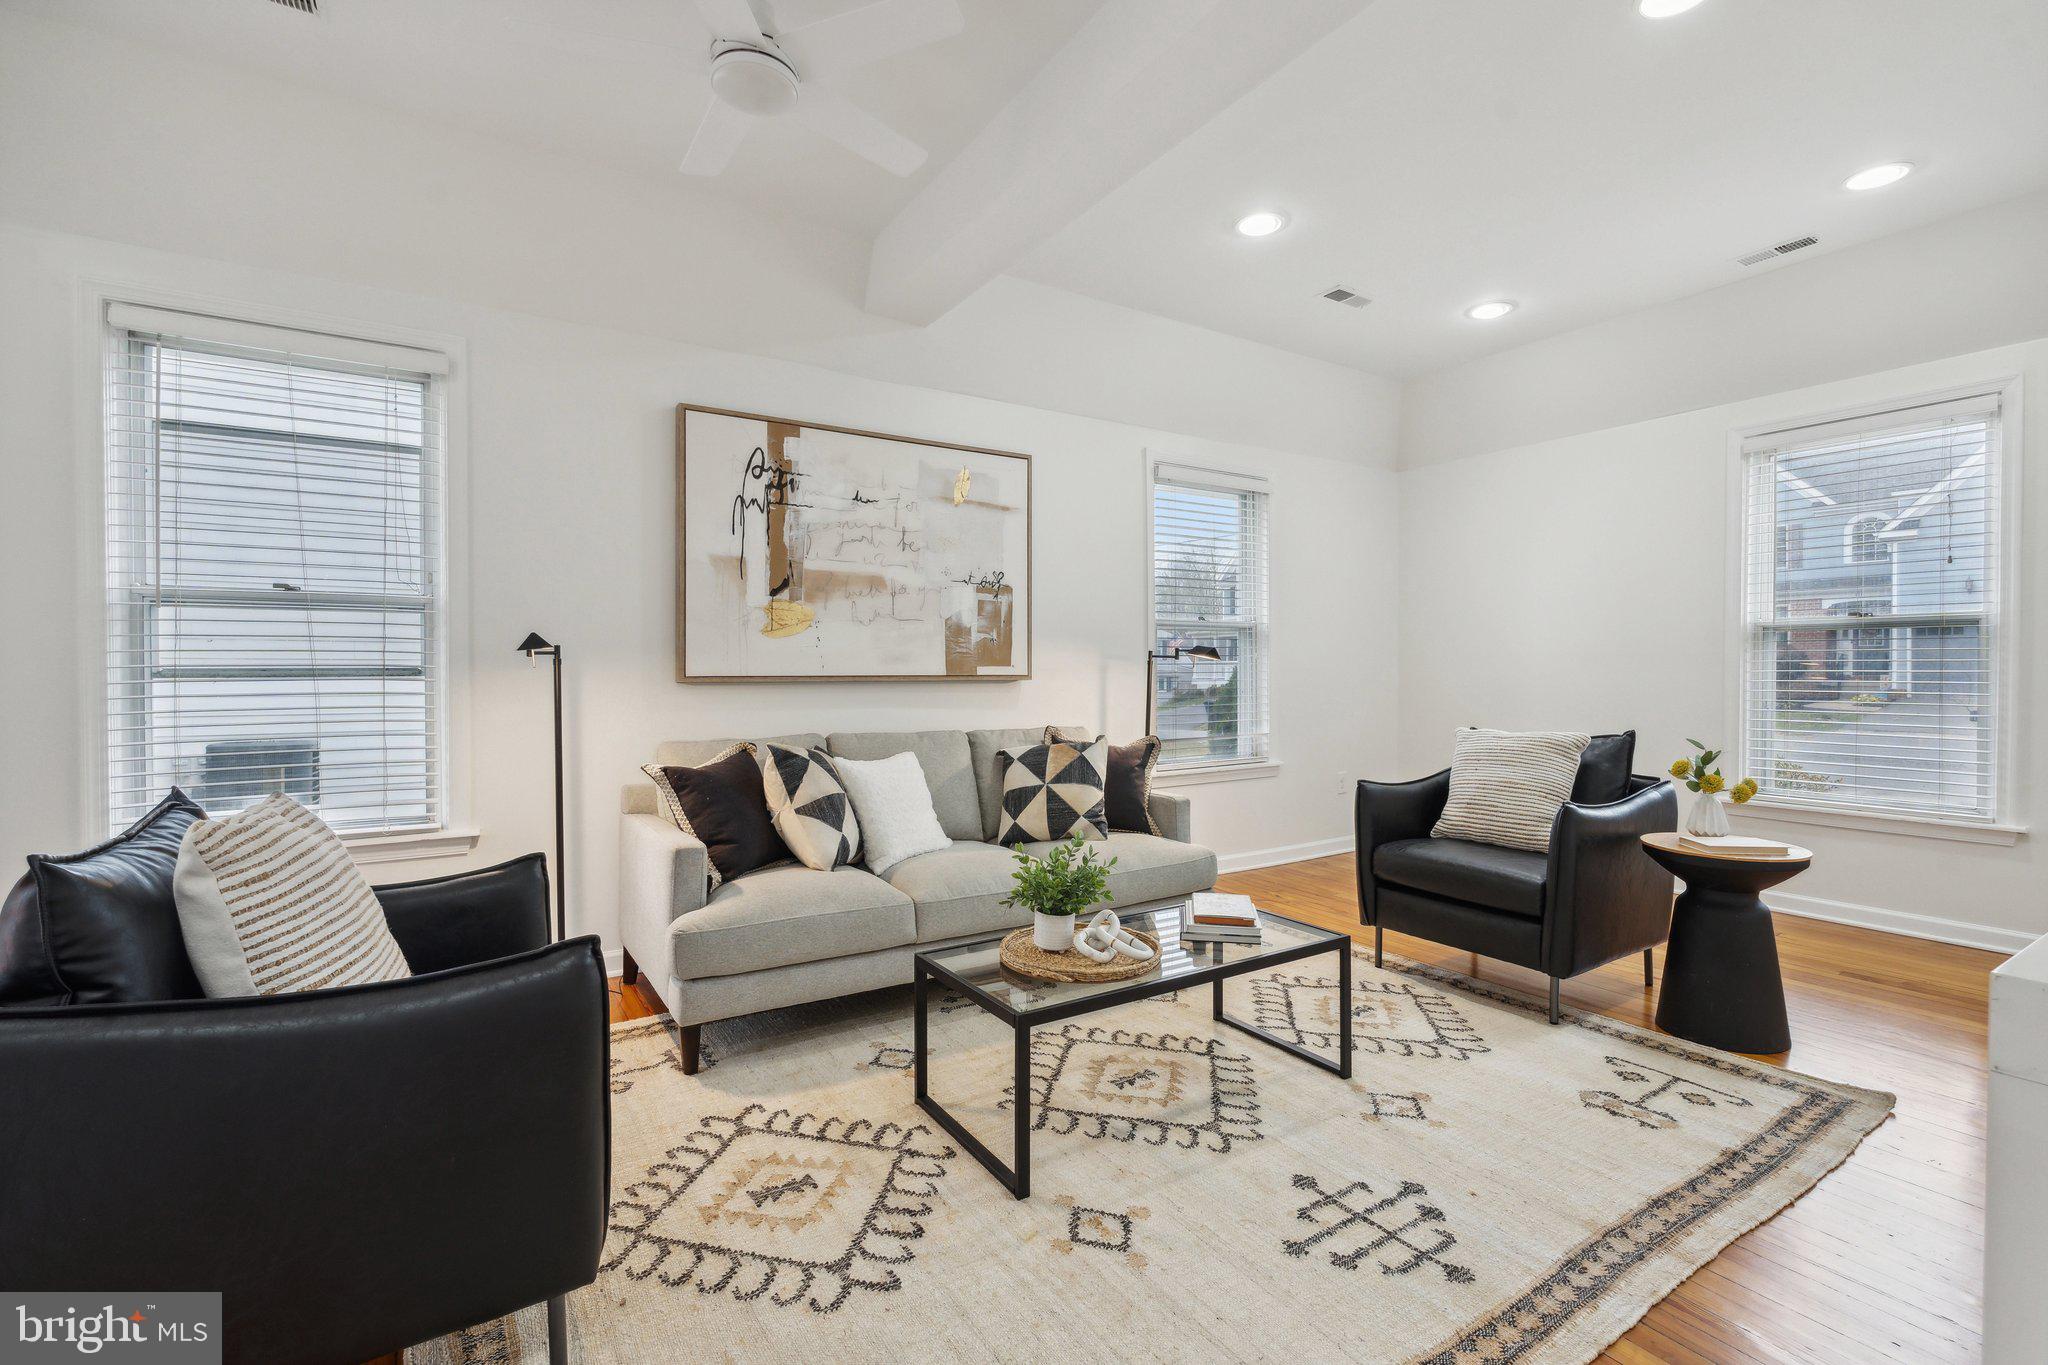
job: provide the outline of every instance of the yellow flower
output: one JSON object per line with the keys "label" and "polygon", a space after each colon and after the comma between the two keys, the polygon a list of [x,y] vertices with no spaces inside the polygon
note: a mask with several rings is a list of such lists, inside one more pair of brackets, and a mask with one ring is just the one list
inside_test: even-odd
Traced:
{"label": "yellow flower", "polygon": [[1699,779],[1702,790],[1711,793],[1716,793],[1722,790],[1725,785],[1725,781],[1721,774],[1711,772],[1704,775]]}
{"label": "yellow flower", "polygon": [[1754,779],[1745,778],[1732,790],[1731,799],[1737,804],[1745,803],[1754,797],[1759,789]]}
{"label": "yellow flower", "polygon": [[1689,777],[1691,772],[1691,759],[1681,759],[1673,762],[1669,770],[1671,776],[1679,778]]}

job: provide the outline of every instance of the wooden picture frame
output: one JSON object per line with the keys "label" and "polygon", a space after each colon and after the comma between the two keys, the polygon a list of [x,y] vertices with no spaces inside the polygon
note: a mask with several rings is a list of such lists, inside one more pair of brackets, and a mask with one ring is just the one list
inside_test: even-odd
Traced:
{"label": "wooden picture frame", "polygon": [[676,679],[682,683],[907,681],[1006,682],[1032,677],[1032,462],[1027,454],[684,403],[676,409]]}

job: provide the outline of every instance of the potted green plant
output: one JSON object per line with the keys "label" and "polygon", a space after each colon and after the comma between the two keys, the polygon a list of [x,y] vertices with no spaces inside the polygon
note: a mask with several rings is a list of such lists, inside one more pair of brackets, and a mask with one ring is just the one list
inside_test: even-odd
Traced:
{"label": "potted green plant", "polygon": [[1726,788],[1734,804],[1744,804],[1756,794],[1759,788],[1755,779],[1744,777],[1729,790],[1725,778],[1716,765],[1722,751],[1706,749],[1698,740],[1687,739],[1688,743],[1697,751],[1694,756],[1674,761],[1669,771],[1672,777],[1682,782],[1695,796],[1687,817],[1686,832],[1697,837],[1720,837],[1730,833],[1727,817],[1718,800],[1718,794]]}
{"label": "potted green plant", "polygon": [[1013,874],[1013,893],[1001,903],[1030,909],[1033,915],[1033,943],[1043,951],[1072,951],[1076,918],[1097,902],[1108,901],[1107,874],[1117,863],[1116,857],[1100,863],[1086,841],[1078,834],[1050,849],[1041,859],[1016,848],[1014,857],[1019,866]]}

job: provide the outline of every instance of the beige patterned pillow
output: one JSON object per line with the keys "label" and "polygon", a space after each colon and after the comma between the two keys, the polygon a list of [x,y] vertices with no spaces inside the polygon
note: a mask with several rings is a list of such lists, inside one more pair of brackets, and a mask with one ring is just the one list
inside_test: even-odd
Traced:
{"label": "beige patterned pillow", "polygon": [[1456,732],[1446,808],[1431,831],[1431,837],[1450,837],[1539,852],[1547,851],[1557,812],[1571,794],[1582,755],[1590,741],[1589,734],[1570,732],[1508,732],[1467,727]]}
{"label": "beige patterned pillow", "polygon": [[375,895],[339,838],[315,814],[279,793],[226,819],[196,821],[185,834],[174,874],[173,893],[182,932],[194,970],[208,997],[287,993],[402,978],[412,975]]}

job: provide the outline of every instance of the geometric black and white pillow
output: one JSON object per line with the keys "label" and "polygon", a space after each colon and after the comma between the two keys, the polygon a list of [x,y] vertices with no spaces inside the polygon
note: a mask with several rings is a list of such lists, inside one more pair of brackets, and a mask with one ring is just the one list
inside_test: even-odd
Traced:
{"label": "geometric black and white pillow", "polygon": [[1061,841],[1077,833],[1086,840],[1108,839],[1105,799],[1108,744],[1100,737],[1090,742],[1053,741],[1023,748],[1000,751],[1001,807],[996,843],[1007,848],[1021,842]]}
{"label": "geometric black and white pillow", "polygon": [[852,804],[828,755],[821,749],[805,750],[765,743],[758,750],[768,810],[778,833],[797,858],[811,869],[829,871],[858,861],[861,841],[860,829]]}

